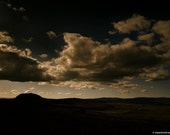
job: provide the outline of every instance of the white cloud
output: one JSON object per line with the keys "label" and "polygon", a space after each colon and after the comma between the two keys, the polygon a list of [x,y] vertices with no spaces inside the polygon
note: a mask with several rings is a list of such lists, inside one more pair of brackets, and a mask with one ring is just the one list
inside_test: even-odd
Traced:
{"label": "white cloud", "polygon": [[0,43],[7,43],[14,42],[14,40],[10,35],[9,37],[9,33],[6,31],[0,31]]}
{"label": "white cloud", "polygon": [[12,6],[12,4],[11,3],[7,3],[7,7],[11,8]]}
{"label": "white cloud", "polygon": [[31,51],[29,48],[27,48],[23,50],[19,49],[15,46],[8,45],[6,44],[0,44],[0,51],[5,52],[15,53],[19,55],[19,56],[26,57],[31,58],[29,59],[33,59],[36,60],[30,56],[32,52]]}
{"label": "white cloud", "polygon": [[4,44],[0,44],[0,60],[1,58],[0,65],[1,70],[0,75],[0,79],[6,80],[17,81],[42,81],[50,79],[51,80],[52,78],[48,75],[46,73],[44,69],[39,67],[39,63],[38,60],[37,60],[31,56],[31,50],[28,48],[27,48],[23,50],[19,49],[15,46],[12,46]]}
{"label": "white cloud", "polygon": [[54,52],[57,54],[59,54],[59,50],[55,49]]}
{"label": "white cloud", "polygon": [[55,58],[50,61],[47,61],[40,64],[40,66],[47,69],[47,73],[55,77],[57,81],[68,80],[78,80],[101,81],[112,81],[115,79],[122,78],[127,76],[130,77],[137,76],[145,71],[145,69],[149,69],[157,65],[160,61],[160,57],[155,50],[150,46],[142,45],[138,46],[138,42],[132,40],[128,38],[124,38],[119,44],[112,44],[114,45],[106,44],[102,44],[89,38],[76,33],[64,33],[64,39],[67,44],[64,48],[59,54],[60,54],[58,58]]}
{"label": "white cloud", "polygon": [[150,34],[146,34],[140,35],[138,36],[138,40],[144,41],[148,44],[150,45],[153,41],[154,43],[154,33],[148,33]]}
{"label": "white cloud", "polygon": [[116,89],[129,89],[133,90],[138,88],[140,86],[136,83],[132,83],[129,81],[120,80],[120,81],[110,84],[112,85],[110,86]]}
{"label": "white cloud", "polygon": [[130,17],[129,19],[117,22],[115,22],[114,21],[113,26],[118,32],[123,33],[129,33],[133,31],[139,31],[144,30],[149,28],[151,24],[152,23],[143,16],[134,14],[131,19]]}
{"label": "white cloud", "polygon": [[47,36],[51,39],[57,38],[57,36],[55,32],[53,31],[50,31],[46,32]]}
{"label": "white cloud", "polygon": [[161,67],[156,68],[155,66],[155,68],[145,69],[145,72],[140,74],[140,77],[146,80],[147,81],[151,81],[156,80],[154,81],[159,80],[166,80],[170,78],[170,74],[168,70],[166,70]]}
{"label": "white cloud", "polygon": [[111,35],[113,35],[117,33],[117,32],[112,30],[112,31],[107,32]]}
{"label": "white cloud", "polygon": [[122,94],[129,94],[131,92],[129,90],[121,89],[117,90],[117,92],[120,92]]}
{"label": "white cloud", "polygon": [[32,90],[25,90],[24,93],[32,93]]}
{"label": "white cloud", "polygon": [[18,8],[18,11],[21,12],[25,12],[27,10],[25,8],[21,6],[21,7]]}
{"label": "white cloud", "polygon": [[38,82],[38,85],[48,85],[48,82]]}
{"label": "white cloud", "polygon": [[7,3],[7,7],[11,9],[16,12],[25,12],[26,10],[23,6],[17,7],[11,4],[12,3]]}
{"label": "white cloud", "polygon": [[42,58],[47,58],[49,56],[46,54],[42,54],[38,56]]}
{"label": "white cloud", "polygon": [[57,86],[70,86],[68,87],[73,88],[77,90],[81,90],[86,89],[87,90],[92,89],[90,90],[99,89],[101,85],[100,86],[98,82],[83,81],[77,81],[71,80],[73,81],[66,81],[58,83],[57,82]]}
{"label": "white cloud", "polygon": [[33,41],[33,37],[28,37],[30,38],[24,38],[23,40],[27,43],[31,43]]}
{"label": "white cloud", "polygon": [[62,95],[64,93],[60,92],[57,92],[58,95]]}
{"label": "white cloud", "polygon": [[30,87],[29,90],[34,90],[35,88],[34,87]]}
{"label": "white cloud", "polygon": [[66,95],[71,95],[71,93],[69,92],[67,92],[62,94]]}
{"label": "white cloud", "polygon": [[161,40],[165,42],[170,41],[170,20],[165,20],[167,21],[159,21],[155,23],[152,29],[153,29],[153,31],[161,35],[162,35],[162,36]]}
{"label": "white cloud", "polygon": [[141,92],[142,93],[146,93],[149,92],[145,89],[142,89]]}
{"label": "white cloud", "polygon": [[16,90],[11,90],[10,92],[15,95],[18,95],[20,93]]}
{"label": "white cloud", "polygon": [[165,58],[169,60],[170,58],[170,20],[165,20],[167,21],[159,21],[155,23],[152,29],[154,32],[160,36],[161,43],[157,44],[155,47],[157,50],[165,52],[164,54]]}
{"label": "white cloud", "polygon": [[121,90],[121,93],[130,93],[130,91],[128,90]]}
{"label": "white cloud", "polygon": [[82,93],[77,93],[76,96],[80,96],[84,94]]}
{"label": "white cloud", "polygon": [[[32,54],[31,50],[27,48],[23,50],[20,49],[15,46],[11,46],[6,44],[7,43],[13,42],[13,38],[5,31],[0,33],[0,51],[6,54],[1,56],[7,58],[7,56],[15,54],[15,57],[18,61],[18,63],[22,62],[17,59],[21,58],[25,59],[22,61],[28,61],[34,64],[23,65],[27,68],[33,67],[39,71],[39,75],[41,74],[43,77],[52,76],[53,81],[49,82],[58,85],[68,86],[77,89],[99,89],[99,85],[101,85],[101,82],[113,82],[118,79],[126,78],[127,81],[115,83],[114,87],[125,89],[136,89],[138,85],[128,82],[134,77],[139,77],[148,81],[170,79],[170,74],[168,70],[167,70],[170,65],[170,21],[157,21],[153,22],[140,15],[133,15],[131,18],[117,22],[113,23],[114,30],[109,32],[115,32],[113,33],[109,33],[114,35],[116,31],[118,35],[124,33],[124,36],[119,43],[113,44],[111,42],[103,44],[103,43],[96,41],[91,38],[83,36],[78,33],[69,33],[67,32],[63,34],[66,45],[64,47],[62,51],[56,51],[57,57],[45,62],[40,62],[36,59],[32,58],[31,54]],[[52,39],[57,37],[56,33],[52,31],[49,31],[45,34],[51,39]],[[1,61],[0,70],[0,74],[5,70]],[[132,34],[136,34],[134,39],[132,40],[130,35],[132,31],[136,31]],[[11,67],[14,69],[18,69],[16,64],[12,63]],[[46,54],[41,54],[40,57],[45,59],[48,55]],[[46,82],[42,82],[38,85],[47,84]],[[33,41],[31,37],[28,41],[29,42]],[[11,61],[5,61],[3,62],[11,63]],[[7,6],[12,7],[12,4]],[[48,81],[52,79],[46,79]]]}

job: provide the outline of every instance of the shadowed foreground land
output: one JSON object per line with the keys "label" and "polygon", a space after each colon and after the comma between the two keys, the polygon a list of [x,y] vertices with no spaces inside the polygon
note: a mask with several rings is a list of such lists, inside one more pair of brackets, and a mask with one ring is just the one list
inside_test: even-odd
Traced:
{"label": "shadowed foreground land", "polygon": [[57,100],[40,98],[40,96],[33,94],[23,94],[13,99],[0,99],[0,120],[1,124],[0,129],[0,134],[5,135],[7,134],[12,135],[16,134],[17,135],[33,135],[64,135],[96,135],[100,134],[107,135],[112,135],[137,134],[135,135],[144,134],[152,134],[153,131],[170,131],[170,98],[140,98],[128,99],[110,98],[88,99],[61,99]]}

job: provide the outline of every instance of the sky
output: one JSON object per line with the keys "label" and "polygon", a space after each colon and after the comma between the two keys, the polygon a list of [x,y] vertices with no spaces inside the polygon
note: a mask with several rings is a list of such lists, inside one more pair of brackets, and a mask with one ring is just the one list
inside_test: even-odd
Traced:
{"label": "sky", "polygon": [[0,98],[7,98],[15,97],[21,93],[33,93],[41,95],[42,97],[58,99],[59,98],[89,98],[112,97],[128,98],[139,97],[170,97],[170,15],[168,3],[161,1],[149,3],[146,1],[118,1],[112,2],[108,0],[94,3],[90,1],[70,1],[72,2],[62,1],[46,0],[37,2],[30,0],[0,0]]}

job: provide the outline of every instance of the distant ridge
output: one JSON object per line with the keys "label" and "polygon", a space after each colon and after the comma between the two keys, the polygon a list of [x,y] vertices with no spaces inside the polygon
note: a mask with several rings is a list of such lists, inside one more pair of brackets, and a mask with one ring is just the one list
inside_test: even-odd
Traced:
{"label": "distant ridge", "polygon": [[169,104],[170,106],[170,98],[164,97],[137,97],[133,98],[100,98],[96,99],[99,100],[107,102],[107,101],[110,102],[108,101],[112,102],[116,102],[127,103],[142,104]]}
{"label": "distant ridge", "polygon": [[28,135],[32,134],[41,135],[56,135],[60,134],[64,135],[68,135],[72,134],[77,135],[89,135],[93,134],[95,135],[99,134],[106,135],[114,135],[133,134],[135,135],[152,134],[152,132],[156,130],[161,131],[168,131],[170,128],[170,98],[125,98],[100,98],[86,99],[74,98],[56,99],[52,99],[44,98],[36,94],[30,93],[20,94],[16,98],[8,99],[0,99],[0,118],[1,122],[0,131],[3,135]]}
{"label": "distant ridge", "polygon": [[[42,104],[47,103],[47,104],[51,102],[51,101],[57,103],[67,104],[84,103],[88,102],[91,103],[96,103],[100,102],[105,103],[109,102],[112,103],[123,103],[140,104],[163,104],[170,105],[170,98],[166,97],[144,97],[126,98],[110,97],[92,98],[87,99],[77,98],[69,98],[53,99],[41,97],[40,95],[32,93],[23,93],[19,95],[12,99],[15,103],[24,105],[25,104],[29,105]],[[0,101],[3,102],[7,101],[7,99],[10,103],[10,99],[0,98]]]}

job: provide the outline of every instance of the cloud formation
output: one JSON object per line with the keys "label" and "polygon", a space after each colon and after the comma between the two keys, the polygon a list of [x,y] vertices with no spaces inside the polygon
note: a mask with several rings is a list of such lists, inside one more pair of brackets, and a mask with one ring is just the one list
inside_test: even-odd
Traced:
{"label": "cloud formation", "polygon": [[115,29],[116,30],[121,33],[129,33],[133,31],[141,31],[146,30],[150,27],[151,23],[149,20],[148,20],[143,16],[134,14],[131,19],[130,17],[129,19],[117,22],[115,22],[114,21],[113,26]]}
{"label": "cloud formation", "polygon": [[57,38],[57,36],[55,32],[53,31],[50,31],[46,32],[46,33],[50,40],[51,39]]}
{"label": "cloud formation", "polygon": [[21,6],[19,7],[17,7],[11,4],[12,3],[7,3],[7,7],[11,9],[16,12],[25,12],[27,10],[25,8]]}
{"label": "cloud formation", "polygon": [[143,93],[147,93],[148,91],[145,89],[143,89],[139,92]]}
{"label": "cloud formation", "polygon": [[82,82],[71,80],[73,81],[66,81],[60,82],[57,84],[54,85],[57,86],[67,86],[71,88],[73,88],[77,90],[80,90],[87,89],[85,90],[89,89],[87,90],[101,89],[101,85],[102,87],[101,83],[100,86],[98,82],[83,81],[80,81]]}
{"label": "cloud formation", "polygon": [[[127,76],[138,76],[143,73],[147,73],[152,71],[151,69],[156,66],[163,62],[162,58],[157,53],[154,49],[149,46],[137,46],[137,41],[134,41],[126,37],[121,43],[113,45],[102,44],[87,37],[83,37],[82,35],[74,33],[65,33],[64,36],[65,41],[67,44],[62,52],[60,52],[60,57],[44,63],[41,65],[48,67],[47,71],[50,75],[54,75],[58,80],[67,80],[74,79],[78,80],[101,81],[113,81],[114,79],[118,79]],[[157,76],[147,76],[151,79],[153,79]],[[160,72],[158,68],[155,72]]]}
{"label": "cloud formation", "polygon": [[49,56],[46,54],[42,54],[38,56],[41,58],[47,58]]}
{"label": "cloud formation", "polygon": [[22,5],[18,6],[20,5],[14,6],[17,4],[13,4],[10,2],[5,2],[6,6],[14,12],[15,12],[18,17],[18,15],[21,16],[23,20],[28,21],[29,20],[28,16],[25,15],[25,11],[26,11],[25,7],[21,6]]}
{"label": "cloud formation", "polygon": [[133,90],[138,88],[139,86],[139,85],[135,83],[130,83],[132,82],[125,80],[127,81],[123,80],[122,81],[114,83],[111,84],[111,88],[112,87],[115,89],[128,89]]}
{"label": "cloud formation", "polygon": [[33,37],[28,37],[30,38],[24,38],[23,41],[25,41],[27,43],[31,43],[33,41]]}
{"label": "cloud formation", "polygon": [[[100,42],[93,40],[92,38],[86,37],[78,33],[72,33],[66,32],[62,35],[66,44],[62,51],[57,51],[57,56],[49,61],[39,62],[31,57],[31,50],[27,48],[24,50],[20,50],[14,46],[7,45],[5,44],[1,44],[0,49],[0,56],[2,60],[0,63],[0,69],[1,79],[17,80],[21,80],[28,81],[26,80],[37,81],[49,81],[53,79],[52,83],[58,83],[64,81],[68,81],[75,82],[82,81],[81,86],[75,85],[73,86],[77,89],[87,88],[87,85],[82,84],[88,82],[114,82],[119,79],[126,78],[131,78],[136,77],[141,78],[147,81],[165,80],[170,78],[170,74],[169,70],[170,64],[170,20],[158,21],[152,21],[147,19],[143,16],[139,15],[134,15],[130,18],[113,23],[113,27],[116,31],[115,35],[116,34],[124,35],[120,42],[115,44],[109,43],[104,44]],[[0,35],[1,43],[13,42],[13,39],[10,37],[8,32],[1,32]],[[52,31],[46,33],[50,39],[56,38],[56,34]],[[133,86],[125,82],[124,87],[131,87]],[[49,55],[44,54],[40,55],[41,58],[45,58]],[[92,89],[94,88],[88,84]],[[4,65],[8,65],[5,68]]]}
{"label": "cloud formation", "polygon": [[[147,81],[152,81],[170,79],[170,74],[168,68],[170,65],[170,21],[158,21],[153,22],[140,15],[135,15],[131,18],[115,23],[114,24],[114,28],[121,34],[126,33],[128,37],[124,37],[120,43],[114,44],[103,44],[88,37],[85,37],[80,34],[76,33],[64,33],[64,40],[66,44],[63,50],[59,53],[59,57],[54,58],[50,61],[42,63],[41,64],[42,67],[46,67],[47,73],[55,77],[59,81],[67,80],[92,81],[112,81],[126,77],[138,77],[143,79]],[[129,38],[132,31],[136,31],[136,35],[134,35],[134,39]]]}
{"label": "cloud formation", "polygon": [[9,34],[7,31],[0,31],[0,43],[7,43],[14,42],[14,40]]}
{"label": "cloud formation", "polygon": [[21,81],[48,81],[53,78],[50,77],[50,76],[45,73],[44,69],[40,69],[38,65],[39,65],[39,62],[35,59],[34,59],[30,56],[31,54],[31,50],[27,48],[25,50],[21,50],[14,46],[10,46],[5,44],[0,44],[0,79],[2,80]]}

